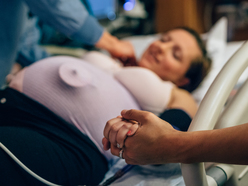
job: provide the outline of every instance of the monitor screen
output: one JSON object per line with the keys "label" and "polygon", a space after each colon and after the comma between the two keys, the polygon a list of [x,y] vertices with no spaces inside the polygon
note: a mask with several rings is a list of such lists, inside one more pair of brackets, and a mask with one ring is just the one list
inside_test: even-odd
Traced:
{"label": "monitor screen", "polygon": [[107,18],[111,20],[114,20],[116,18],[117,2],[116,0],[88,0],[88,2],[90,5],[94,15],[97,19],[103,19]]}

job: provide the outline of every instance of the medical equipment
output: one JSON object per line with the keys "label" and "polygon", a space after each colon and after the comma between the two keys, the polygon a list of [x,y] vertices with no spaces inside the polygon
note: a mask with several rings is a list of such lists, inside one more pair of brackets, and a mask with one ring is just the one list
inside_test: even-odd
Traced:
{"label": "medical equipment", "polygon": [[35,178],[43,183],[47,185],[54,186],[59,186],[59,185],[52,183],[46,180],[38,175],[32,171],[21,162],[11,151],[0,142],[0,146],[14,161],[28,173]]}
{"label": "medical equipment", "polygon": [[121,177],[127,172],[132,169],[135,165],[132,165],[128,164],[126,165],[121,169],[114,174],[113,176],[108,179],[103,183],[99,186],[105,186],[109,185],[113,182]]}
{"label": "medical equipment", "polygon": [[248,169],[248,165],[240,174],[238,177],[239,181],[240,180],[245,176],[246,173],[247,175]]}
{"label": "medical equipment", "polygon": [[[41,177],[35,173],[23,164],[8,148],[0,142],[0,146],[4,152],[5,151],[20,167],[21,167],[28,173],[35,178],[45,184],[51,186],[60,186],[57,184],[55,184]],[[124,175],[124,174],[130,170],[135,166],[133,165],[127,165],[115,173],[116,174],[107,180],[102,184],[99,186],[105,186],[109,185],[117,179]]]}

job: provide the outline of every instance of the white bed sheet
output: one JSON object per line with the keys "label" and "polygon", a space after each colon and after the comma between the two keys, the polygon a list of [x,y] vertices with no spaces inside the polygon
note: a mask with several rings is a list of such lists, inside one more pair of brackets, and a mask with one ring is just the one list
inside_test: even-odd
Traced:
{"label": "white bed sheet", "polygon": [[[111,184],[111,186],[128,186],[126,185],[133,186],[185,186],[181,171],[180,164],[174,163],[170,163],[172,164],[157,165],[159,166],[150,165],[140,166],[137,165],[128,172]],[[109,178],[114,175],[114,173],[123,168],[126,164],[124,160],[120,159],[115,164],[107,173],[105,176],[104,180],[102,182],[106,181]]]}

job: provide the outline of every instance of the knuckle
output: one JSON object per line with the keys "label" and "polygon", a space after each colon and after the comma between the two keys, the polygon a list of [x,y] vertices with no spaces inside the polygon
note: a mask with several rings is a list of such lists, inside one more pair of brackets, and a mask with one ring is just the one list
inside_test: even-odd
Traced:
{"label": "knuckle", "polygon": [[117,135],[116,140],[117,143],[121,145],[124,141],[123,137],[119,135]]}
{"label": "knuckle", "polygon": [[145,112],[143,116],[144,120],[147,121],[151,120],[153,116],[154,115],[150,112]]}
{"label": "knuckle", "polygon": [[134,112],[134,109],[131,109],[127,111],[127,115],[130,117],[132,117]]}
{"label": "knuckle", "polygon": [[119,129],[120,128],[116,125],[113,125],[111,128],[112,133],[113,132],[117,132]]}
{"label": "knuckle", "polygon": [[109,126],[110,125],[110,121],[107,121],[106,124],[105,128]]}
{"label": "knuckle", "polygon": [[130,123],[125,123],[124,122],[123,127],[127,129],[130,128]]}
{"label": "knuckle", "polygon": [[106,126],[109,127],[111,126],[113,122],[112,123],[113,119],[112,119],[110,121],[109,119],[106,123]]}

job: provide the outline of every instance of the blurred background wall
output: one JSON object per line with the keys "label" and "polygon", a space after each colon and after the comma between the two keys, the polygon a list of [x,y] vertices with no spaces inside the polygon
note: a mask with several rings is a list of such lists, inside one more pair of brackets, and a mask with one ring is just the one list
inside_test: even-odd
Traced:
{"label": "blurred background wall", "polygon": [[[180,26],[187,26],[196,30],[200,33],[207,32],[211,27],[220,17],[225,16],[228,18],[228,41],[240,40],[244,40],[248,39],[248,0],[103,0],[88,0],[92,6],[93,11],[99,19],[100,23],[104,25],[108,31],[120,38],[131,35],[143,35],[164,32],[172,28]],[[111,13],[104,12],[103,7],[110,12]],[[102,16],[98,16],[101,12]]]}

